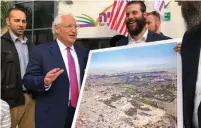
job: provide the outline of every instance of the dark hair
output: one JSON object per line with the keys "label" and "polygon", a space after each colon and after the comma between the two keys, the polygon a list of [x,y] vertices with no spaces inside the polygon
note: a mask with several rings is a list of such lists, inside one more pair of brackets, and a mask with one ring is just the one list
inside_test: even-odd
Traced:
{"label": "dark hair", "polygon": [[154,11],[147,13],[147,16],[152,15],[159,19],[160,21],[160,15],[157,11]]}
{"label": "dark hair", "polygon": [[130,5],[135,4],[139,4],[141,7],[141,12],[144,12],[142,13],[146,12],[146,6],[144,2],[142,1],[130,1],[128,2],[126,7],[128,7]]}
{"label": "dark hair", "polygon": [[24,16],[27,16],[25,10],[21,7],[12,7],[14,8],[10,8],[7,12],[7,17],[9,17],[12,11],[16,10],[21,11],[26,15]]}
{"label": "dark hair", "polygon": [[110,39],[110,47],[115,47],[116,43],[120,40],[126,37],[122,35],[116,35],[114,36]]}

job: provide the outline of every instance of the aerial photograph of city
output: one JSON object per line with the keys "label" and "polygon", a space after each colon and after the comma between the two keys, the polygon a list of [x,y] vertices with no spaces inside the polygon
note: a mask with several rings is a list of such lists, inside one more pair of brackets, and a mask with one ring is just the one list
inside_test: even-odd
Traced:
{"label": "aerial photograph of city", "polygon": [[96,52],[92,53],[88,65],[86,73],[86,77],[81,99],[80,104],[76,118],[75,126],[78,128],[146,128],[177,128],[177,54],[173,49],[176,43],[170,43],[158,44],[124,48],[120,49]]}

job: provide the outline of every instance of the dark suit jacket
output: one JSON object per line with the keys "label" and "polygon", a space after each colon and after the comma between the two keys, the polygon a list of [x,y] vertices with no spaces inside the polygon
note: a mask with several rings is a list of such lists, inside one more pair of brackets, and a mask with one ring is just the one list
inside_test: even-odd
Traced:
{"label": "dark suit jacket", "polygon": [[[161,34],[153,33],[150,31],[148,31],[148,33],[146,41],[147,42],[159,41],[163,40],[172,39],[169,37],[165,36]],[[116,46],[120,46],[127,45],[129,41],[127,36],[126,38],[124,38],[120,40],[116,43]]]}
{"label": "dark suit jacket", "polygon": [[[31,54],[30,61],[28,65],[26,73],[24,77],[24,84],[27,89],[36,92],[36,99],[35,118],[36,128],[63,128],[66,123],[66,118],[68,118],[68,111],[69,89],[69,81],[68,76],[64,62],[58,45],[56,41],[52,41],[52,42],[45,43],[37,46],[33,49]],[[84,69],[85,69],[88,57],[88,50],[77,45],[74,45],[75,50],[77,54],[78,59],[80,68],[80,77],[81,81],[82,81],[84,74]],[[64,69],[64,71],[52,84],[49,90],[45,92],[44,83],[44,78],[47,73],[48,72],[55,68],[60,68]]]}
{"label": "dark suit jacket", "polygon": [[[183,110],[184,122],[185,128],[194,128],[192,121],[194,108],[194,101],[196,85],[198,69],[199,60],[201,44],[201,30],[198,31],[200,32],[186,32],[183,38],[181,50],[182,64],[182,75],[183,93]],[[201,128],[201,107],[199,107],[198,112],[199,128]]]}

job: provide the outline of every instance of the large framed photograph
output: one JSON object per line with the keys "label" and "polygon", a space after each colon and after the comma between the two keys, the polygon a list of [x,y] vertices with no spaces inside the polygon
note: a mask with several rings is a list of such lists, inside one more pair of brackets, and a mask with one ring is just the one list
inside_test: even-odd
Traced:
{"label": "large framed photograph", "polygon": [[179,53],[176,53],[173,48],[182,39],[172,39],[170,40],[132,45],[120,47],[95,50],[91,51],[89,57],[79,99],[72,126],[72,128],[183,128],[182,107],[182,97],[181,74],[181,62]]}

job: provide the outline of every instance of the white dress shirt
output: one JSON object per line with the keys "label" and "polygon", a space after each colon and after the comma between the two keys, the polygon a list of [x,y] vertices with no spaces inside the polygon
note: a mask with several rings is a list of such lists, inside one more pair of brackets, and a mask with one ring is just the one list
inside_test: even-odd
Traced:
{"label": "white dress shirt", "polygon": [[[29,56],[29,52],[27,43],[28,39],[24,36],[23,40],[19,40],[19,39],[11,30],[9,31],[12,41],[13,41],[17,51],[19,58],[20,69],[21,75],[22,80],[24,76],[24,75],[26,72],[26,68],[28,64]],[[24,85],[22,85],[23,90],[26,91],[26,87],[25,89]]]}
{"label": "white dress shirt", "polygon": [[194,105],[194,111],[193,118],[193,122],[196,128],[198,128],[198,108],[200,104],[201,100],[201,55],[200,55],[198,67],[198,72],[196,86],[195,94]]}
{"label": "white dress shirt", "polygon": [[142,38],[136,41],[135,39],[131,38],[131,36],[129,36],[129,40],[128,45],[139,43],[145,43],[148,35],[148,30],[146,30]]}
{"label": "white dress shirt", "polygon": [[[69,77],[69,68],[67,56],[68,52],[67,51],[67,47],[58,39],[57,38],[57,42],[62,56],[66,69],[68,75],[68,79]],[[78,88],[79,90],[77,91],[80,91],[80,84],[81,86],[80,77],[80,69],[78,60],[76,52],[73,45],[70,47],[71,49],[70,51],[75,63],[77,77],[78,83]],[[48,91],[52,84],[51,83],[48,87],[47,89],[47,85],[45,90]],[[69,88],[69,100],[71,99],[70,94],[70,85]],[[69,81],[71,84],[70,80],[70,78]]]}

